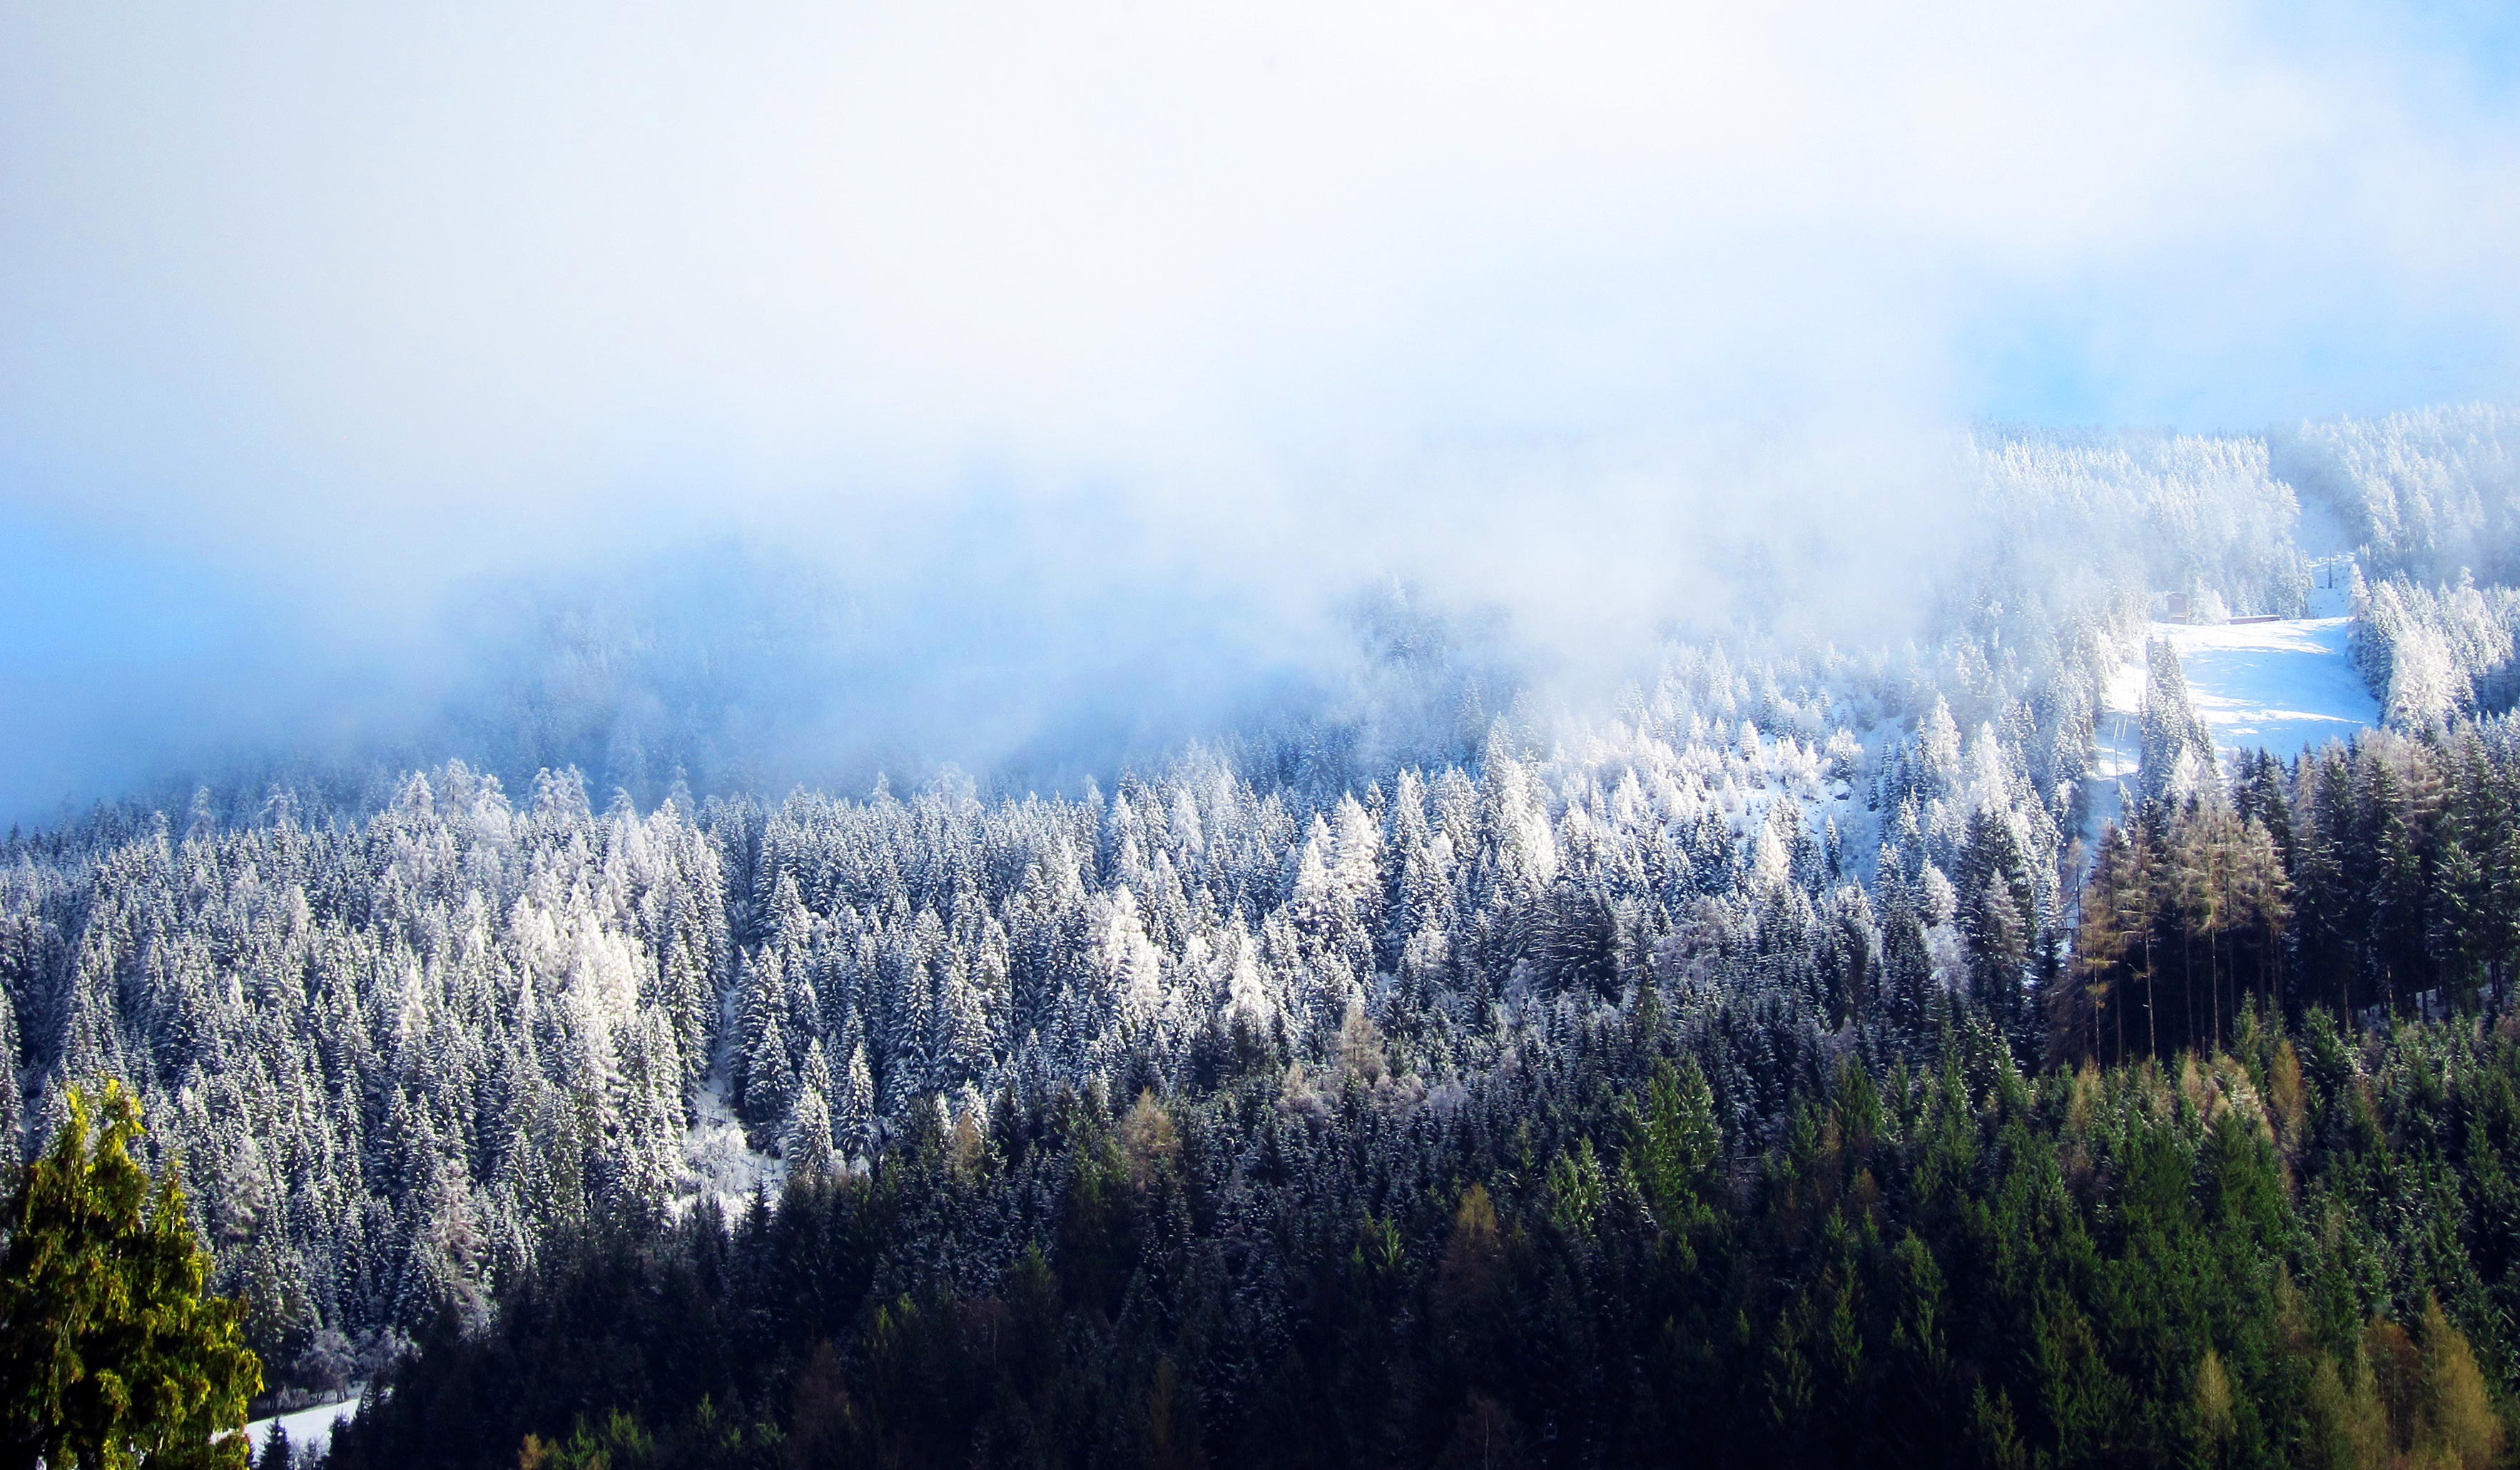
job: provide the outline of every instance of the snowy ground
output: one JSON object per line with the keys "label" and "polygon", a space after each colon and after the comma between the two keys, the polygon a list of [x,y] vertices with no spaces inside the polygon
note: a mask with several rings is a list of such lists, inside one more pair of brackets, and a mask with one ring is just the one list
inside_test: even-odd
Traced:
{"label": "snowy ground", "polygon": [[[2094,728],[2097,757],[2091,775],[2090,834],[2094,843],[2106,824],[2122,820],[2126,793],[2136,789],[2140,751],[2140,715],[2134,710],[2119,708],[2116,703],[2123,670],[2106,691],[2107,702],[2097,715]],[[2136,702],[2139,708],[2141,681],[2139,666],[2136,683]]]}
{"label": "snowy ground", "polygon": [[327,1449],[333,1428],[337,1421],[354,1414],[361,1401],[355,1392],[347,1401],[249,1422],[245,1429],[253,1453],[258,1458],[275,1423],[283,1427],[292,1446],[299,1452]]}
{"label": "snowy ground", "polygon": [[[2338,616],[2274,622],[2199,626],[2155,622],[2147,636],[2169,638],[2181,658],[2193,708],[2211,730],[2224,755],[2260,747],[2286,758],[2376,724],[2378,708],[2346,660],[2351,618]],[[2141,704],[2145,675],[2140,647],[2106,685],[2098,727],[2099,763],[2094,773],[2093,826],[2118,814],[2118,782],[2133,785],[2139,753]]]}
{"label": "snowy ground", "polygon": [[723,1077],[713,1076],[706,1085],[693,1090],[692,1099],[697,1120],[685,1138],[685,1169],[677,1188],[676,1209],[684,1208],[703,1194],[714,1195],[723,1209],[740,1210],[757,1187],[776,1197],[785,1182],[785,1164],[749,1148],[741,1124],[725,1097]]}
{"label": "snowy ground", "polygon": [[[2168,636],[2181,657],[2192,703],[2225,753],[2263,748],[2286,758],[2374,725],[2379,717],[2376,704],[2346,660],[2351,618],[2335,618],[2216,626],[2154,625],[2154,636]],[[2132,665],[2136,701],[2140,701],[2142,673],[2140,664]]]}

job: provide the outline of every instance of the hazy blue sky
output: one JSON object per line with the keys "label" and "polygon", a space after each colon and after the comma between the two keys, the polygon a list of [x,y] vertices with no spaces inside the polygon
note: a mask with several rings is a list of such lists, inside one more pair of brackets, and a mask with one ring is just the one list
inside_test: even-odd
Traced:
{"label": "hazy blue sky", "polygon": [[[418,694],[444,609],[481,579],[603,566],[692,536],[774,544],[900,586],[1105,608],[1114,589],[1292,611],[1381,569],[1548,601],[1551,587],[1650,583],[1660,555],[1615,532],[1623,516],[1685,538],[1696,512],[1743,514],[1722,488],[1745,442],[1800,443],[1772,511],[1912,531],[1897,446],[1973,418],[2226,428],[2520,392],[2520,69],[2507,6],[1587,4],[118,5],[0,4],[0,811],[96,791],[205,730],[357,719]],[[1558,609],[1573,629],[1654,602],[1647,596]]]}

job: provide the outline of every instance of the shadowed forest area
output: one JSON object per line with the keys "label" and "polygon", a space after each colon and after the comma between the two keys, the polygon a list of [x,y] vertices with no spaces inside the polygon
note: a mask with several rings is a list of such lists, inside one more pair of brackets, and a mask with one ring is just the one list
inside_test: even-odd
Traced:
{"label": "shadowed forest area", "polygon": [[484,1336],[442,1325],[385,1401],[336,1441],[335,1465],[1652,1464],[1686,1444],[1726,1464],[2496,1464],[2504,1456],[2520,1217],[2511,1180],[2520,1127],[2520,1028],[2462,1020],[2342,1032],[2323,1008],[2290,1031],[2242,998],[2225,1050],[2025,1075],[1980,1019],[1957,1019],[1933,1046],[1877,1074],[1855,1057],[1799,1089],[1776,1146],[1750,1149],[1722,1128],[1703,1070],[1651,1009],[1486,1080],[1434,1117],[1395,1105],[1375,1036],[1361,1026],[1306,1106],[1265,1069],[1192,1098],[1007,1097],[987,1133],[925,1127],[867,1177],[792,1184],[777,1206],[608,1228],[557,1251]]}

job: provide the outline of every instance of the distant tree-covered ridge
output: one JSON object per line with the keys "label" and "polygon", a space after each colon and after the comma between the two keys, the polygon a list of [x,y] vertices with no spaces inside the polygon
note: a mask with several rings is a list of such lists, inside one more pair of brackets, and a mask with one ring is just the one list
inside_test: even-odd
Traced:
{"label": "distant tree-covered ridge", "polygon": [[2507,405],[2478,403],[2420,408],[2367,420],[2340,419],[2305,423],[2272,436],[2272,469],[2300,489],[2304,499],[2330,511],[2368,571],[2376,577],[2403,575],[2427,583],[2452,582],[2464,571],[2495,584],[2520,582],[2520,412]]}

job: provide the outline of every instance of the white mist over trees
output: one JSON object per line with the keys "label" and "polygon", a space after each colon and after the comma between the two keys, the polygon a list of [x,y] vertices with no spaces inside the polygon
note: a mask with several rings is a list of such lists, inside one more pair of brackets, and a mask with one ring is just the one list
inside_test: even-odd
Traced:
{"label": "white mist over trees", "polygon": [[[220,17],[137,23],[109,6],[10,10],[0,67],[0,701],[49,712],[0,758],[0,817],[19,820],[285,736],[408,734],[493,657],[438,624],[450,605],[530,617],[595,604],[589,625],[532,644],[601,649],[592,666],[506,668],[498,682],[608,684],[624,644],[748,600],[652,593],[656,620],[602,580],[666,583],[690,548],[727,542],[806,565],[838,628],[874,641],[950,627],[901,666],[857,655],[805,661],[858,678],[870,707],[823,712],[758,703],[682,755],[564,723],[544,733],[598,783],[754,758],[764,791],[942,758],[984,772],[1017,748],[1174,747],[1244,694],[1140,643],[1089,658],[1093,628],[1195,627],[1228,665],[1322,673],[1321,608],[1388,572],[1449,608],[1503,603],[1522,635],[1572,661],[1662,620],[1725,620],[1671,586],[1807,552],[1843,581],[1909,585],[1969,506],[1912,445],[1974,419],[2249,427],[2318,404],[2349,408],[2508,391],[2515,128],[2485,17],[2361,8],[2313,18],[2153,0],[2112,12],[1660,7],[1607,0],[1544,11],[1317,6],[876,11],[772,4],[736,14],[674,3],[322,14],[261,0]],[[1121,695],[1160,686],[1183,716],[1144,732],[1057,727],[1079,686]],[[873,714],[1026,678],[1046,685],[1012,713],[972,710],[867,738]],[[884,751],[842,773],[762,746],[815,712]],[[1811,484],[1732,473],[1799,438]],[[446,742],[376,758],[411,767],[484,754]],[[1047,621],[1055,634],[989,658],[973,649]]]}
{"label": "white mist over trees", "polygon": [[[707,624],[683,648],[648,640],[638,620],[577,622],[557,663],[496,686],[498,701],[454,722],[478,754],[415,771],[334,763],[311,785],[240,774],[171,814],[130,805],[13,840],[0,866],[0,976],[31,1141],[41,1142],[70,1080],[116,1075],[150,1103],[153,1146],[182,1163],[225,1289],[248,1294],[275,1380],[311,1393],[377,1362],[441,1313],[478,1321],[544,1243],[597,1219],[675,1208],[765,1176],[852,1173],[925,1124],[985,1138],[1000,1098],[1068,1087],[1167,1093],[1264,1065],[1298,1112],[1361,1076],[1396,1110],[1447,1107],[1463,1083],[1649,1004],[1700,1042],[1729,1128],[1766,1137],[1793,1085],[1850,1050],[1889,1057],[1958,1024],[2027,1049],[2058,1022],[2040,1008],[2067,957],[2101,681],[2138,643],[2154,590],[2210,591],[2237,611],[2297,611],[2307,585],[2289,492],[2253,440],[1988,435],[1960,461],[1984,518],[1979,538],[1934,567],[1927,638],[1900,648],[1841,649],[1793,637],[1790,613],[1698,632],[1676,628],[1623,690],[1588,709],[1514,659],[1509,630],[1440,613],[1388,586],[1348,607],[1357,672],[1274,712],[1044,794],[938,768],[911,783],[763,797],[749,786],[726,710],[774,684],[780,630],[739,618],[757,665],[720,661]],[[2222,801],[2224,779],[2166,645],[2154,644],[2141,790],[2160,804]]]}
{"label": "white mist over trees", "polygon": [[2274,436],[2280,472],[2310,497],[2334,511],[2352,542],[2363,546],[2367,574],[2440,581],[2469,572],[2490,582],[2508,584],[2520,578],[2520,417],[2507,405],[2482,403],[2408,410],[2374,420],[2311,421]]}

